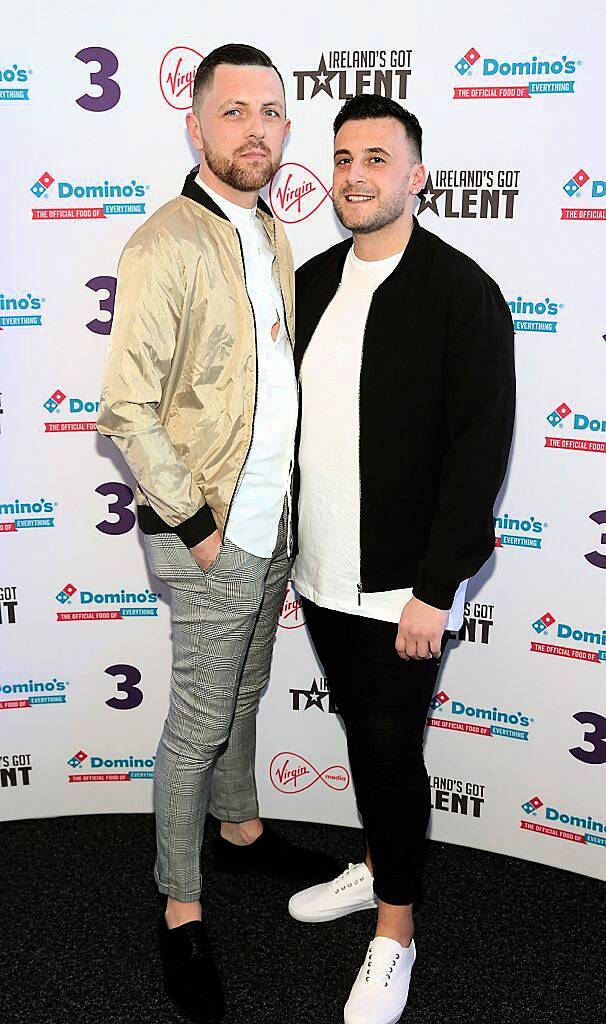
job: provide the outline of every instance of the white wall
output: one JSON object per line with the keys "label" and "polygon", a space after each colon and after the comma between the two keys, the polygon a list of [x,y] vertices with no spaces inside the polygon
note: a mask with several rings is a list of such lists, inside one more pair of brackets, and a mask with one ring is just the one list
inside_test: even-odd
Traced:
{"label": "white wall", "polygon": [[[340,106],[339,92],[373,89],[374,63],[424,126],[425,156],[434,189],[420,215],[420,223],[475,258],[499,282],[507,300],[538,304],[535,313],[515,313],[519,403],[512,463],[497,509],[501,547],[470,587],[466,639],[450,646],[438,689],[448,697],[432,711],[425,749],[434,787],[433,837],[520,856],[606,879],[606,726],[604,585],[606,581],[606,429],[603,240],[606,235],[606,159],[600,104],[605,91],[601,5],[588,3],[573,16],[565,3],[509,4],[506,16],[477,1],[462,5],[387,2],[374,10],[342,3],[290,9],[270,2],[256,13],[239,0],[221,12],[185,0],[174,9],[151,3],[108,4],[87,11],[65,0],[49,7],[22,2],[0,44],[3,131],[2,220],[5,247],[0,284],[2,570],[0,581],[0,818],[151,809],[151,780],[110,762],[133,756],[148,777],[166,706],[170,659],[168,594],[149,574],[129,511],[121,513],[117,532],[103,532],[112,488],[130,480],[111,443],[75,423],[93,422],[108,335],[94,320],[109,321],[112,299],[97,278],[112,278],[122,246],[145,216],[178,192],[195,159],[184,130],[189,75],[199,57],[226,41],[247,41],[266,48],[283,72],[294,129],[270,195],[276,212],[286,221],[297,263],[340,238],[329,199],[332,120]],[[357,822],[342,733],[294,605],[287,605],[280,627],[272,678],[259,718],[258,773],[263,809],[267,815],[350,824]],[[117,607],[88,597],[123,590],[141,594],[145,617],[58,622],[58,615]],[[102,47],[116,57],[117,69],[96,104],[80,97],[102,91],[90,85],[89,47]],[[115,202],[134,205],[103,217],[82,213],[105,202],[78,196],[77,188],[105,182],[127,189]],[[502,66],[535,58],[556,67],[514,75]],[[334,52],[351,64],[360,50],[369,50],[359,70],[336,70]],[[581,169],[590,177],[572,197],[562,187]],[[466,75],[454,67],[472,46],[479,55]],[[140,688],[120,692],[120,664]],[[30,189],[46,171],[54,180],[38,197]],[[546,417],[563,403],[570,411],[557,426]],[[67,604],[55,599],[68,582],[78,588]],[[555,621],[539,634],[532,625],[548,611]],[[126,776],[123,784],[91,784],[103,775]],[[43,403],[59,390],[59,407],[51,412]],[[68,220],[45,211],[77,210]],[[485,94],[513,87],[513,98]],[[15,502],[37,506],[20,514]],[[328,78],[318,77],[323,54]],[[522,806],[536,796],[538,809]]]}

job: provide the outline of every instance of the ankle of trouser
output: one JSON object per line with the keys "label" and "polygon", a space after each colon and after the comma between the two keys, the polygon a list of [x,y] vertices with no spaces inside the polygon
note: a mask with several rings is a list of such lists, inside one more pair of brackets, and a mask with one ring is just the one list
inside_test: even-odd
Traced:
{"label": "ankle of trouser", "polygon": [[422,883],[419,879],[411,883],[410,879],[401,879],[385,880],[374,876],[374,893],[377,898],[387,904],[395,906],[407,906],[414,905],[415,911],[422,904],[424,892]]}

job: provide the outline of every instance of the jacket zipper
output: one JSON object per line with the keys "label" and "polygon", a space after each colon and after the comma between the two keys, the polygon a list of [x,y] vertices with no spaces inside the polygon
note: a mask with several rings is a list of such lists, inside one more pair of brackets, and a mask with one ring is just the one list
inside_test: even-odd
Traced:
{"label": "jacket zipper", "polygon": [[239,244],[242,266],[245,289],[252,315],[255,341],[255,392],[250,440],[248,446],[245,457],[241,466],[229,504],[223,530],[223,543],[226,536],[229,519],[234,500],[250,451],[252,447],[258,395],[258,361],[257,330],[256,319],[253,305],[248,292],[243,248],[239,232],[235,229]]}
{"label": "jacket zipper", "polygon": [[[289,469],[287,499],[287,513],[288,517],[287,530],[287,556],[290,557],[292,550],[292,505],[291,501],[292,485],[292,474],[295,460],[291,459]],[[291,349],[293,357],[293,370],[294,368],[294,346],[289,329],[285,308],[283,293],[280,280],[278,255],[277,254],[277,243],[275,221],[273,227],[274,246],[275,256],[278,269],[278,289],[280,293],[281,302],[283,311],[284,325]],[[299,380],[296,376],[297,392],[297,421],[298,419],[299,395]],[[295,435],[296,433],[296,424],[295,426]]]}
{"label": "jacket zipper", "polygon": [[357,599],[358,607],[361,607],[361,600],[363,591],[361,578],[362,574],[362,556],[361,535],[362,513],[362,470],[361,447],[361,385],[364,351],[366,336],[366,321],[363,335],[360,366],[360,374],[358,388],[358,465],[359,487],[359,507],[360,511],[359,518],[359,563],[360,579],[357,585]]}

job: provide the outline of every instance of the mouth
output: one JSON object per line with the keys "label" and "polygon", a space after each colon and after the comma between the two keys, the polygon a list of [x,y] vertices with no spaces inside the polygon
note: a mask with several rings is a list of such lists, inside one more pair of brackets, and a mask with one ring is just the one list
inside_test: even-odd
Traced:
{"label": "mouth", "polygon": [[347,203],[361,203],[368,202],[376,197],[364,194],[349,194],[344,197]]}
{"label": "mouth", "polygon": [[259,150],[250,150],[240,155],[244,158],[259,159],[268,159],[268,154],[263,151]]}

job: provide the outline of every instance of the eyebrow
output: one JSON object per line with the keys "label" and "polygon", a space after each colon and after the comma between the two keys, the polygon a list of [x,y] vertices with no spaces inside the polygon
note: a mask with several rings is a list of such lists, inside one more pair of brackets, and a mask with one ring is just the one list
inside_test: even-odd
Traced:
{"label": "eyebrow", "polygon": [[[393,155],[388,151],[382,147],[376,146],[374,147],[368,147],[363,150],[364,153],[382,153],[388,156]],[[335,150],[334,157],[344,155],[352,155],[350,151],[346,149]]]}
{"label": "eyebrow", "polygon": [[[241,99],[230,99],[221,104],[220,109],[227,108],[237,105],[247,107],[251,105],[249,102]],[[283,110],[283,103],[277,99],[276,100],[266,101],[260,105],[263,107],[278,107]]]}

